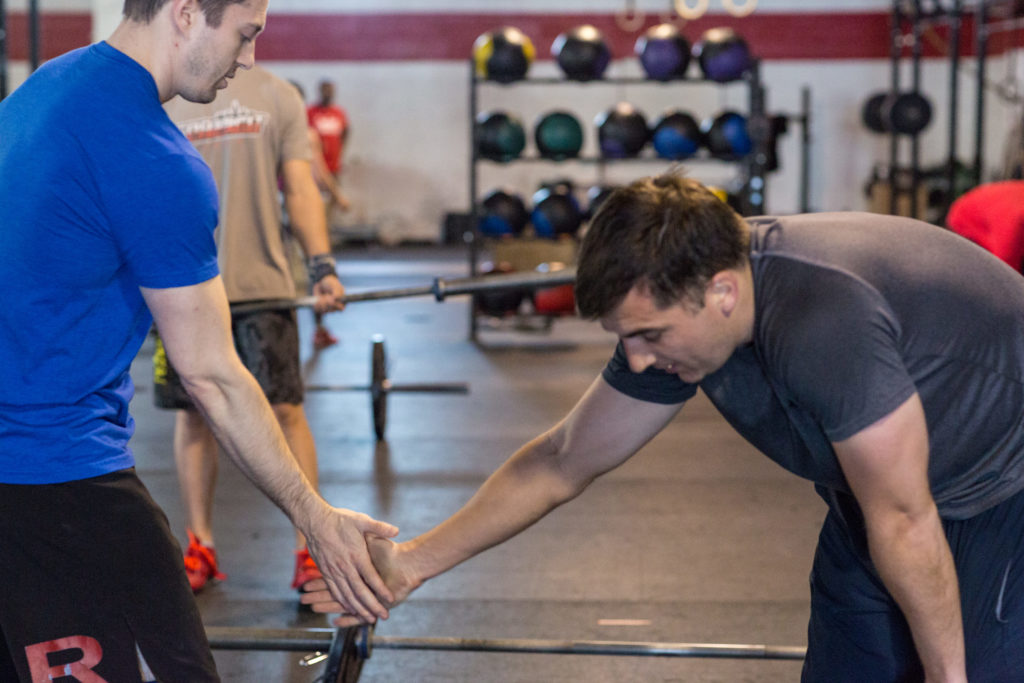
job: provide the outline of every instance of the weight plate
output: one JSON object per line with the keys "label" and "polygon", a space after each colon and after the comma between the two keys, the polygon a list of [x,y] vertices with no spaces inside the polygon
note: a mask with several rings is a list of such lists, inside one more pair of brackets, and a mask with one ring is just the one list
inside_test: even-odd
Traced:
{"label": "weight plate", "polygon": [[371,405],[373,417],[374,432],[378,441],[384,441],[385,433],[387,417],[387,363],[384,339],[377,334],[372,340],[371,361]]}

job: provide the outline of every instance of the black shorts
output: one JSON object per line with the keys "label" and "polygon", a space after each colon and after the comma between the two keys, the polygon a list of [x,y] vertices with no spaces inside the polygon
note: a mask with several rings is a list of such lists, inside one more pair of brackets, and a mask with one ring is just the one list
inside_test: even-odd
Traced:
{"label": "black shorts", "polygon": [[[165,517],[131,468],[94,478],[57,484],[33,485],[0,485],[0,680],[25,682],[58,679],[70,672],[74,680],[92,680],[89,670],[106,681],[158,680],[162,683],[211,683],[219,680],[200,617],[183,568],[181,552]],[[154,676],[140,676],[140,653]]]}
{"label": "black shorts", "polygon": [[[302,404],[304,392],[299,354],[298,328],[294,311],[257,311],[232,315],[232,332],[236,349],[243,364],[254,376],[271,404]],[[153,357],[154,403],[157,407],[167,409],[189,409],[195,406],[181,384],[179,377],[168,361],[162,342],[157,335]]]}

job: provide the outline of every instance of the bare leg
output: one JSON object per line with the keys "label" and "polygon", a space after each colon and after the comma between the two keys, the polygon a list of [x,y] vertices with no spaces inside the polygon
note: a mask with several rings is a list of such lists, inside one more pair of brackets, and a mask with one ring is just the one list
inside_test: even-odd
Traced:
{"label": "bare leg", "polygon": [[201,543],[208,546],[214,545],[212,526],[213,495],[218,471],[218,444],[202,416],[196,410],[177,410],[176,415],[174,437],[174,452],[182,499],[188,525]]}
{"label": "bare leg", "polygon": [[[314,489],[318,489],[318,467],[315,443],[302,404],[274,404],[273,408],[288,444],[300,468],[309,480]],[[296,530],[296,550],[306,547],[306,541],[303,535]]]}

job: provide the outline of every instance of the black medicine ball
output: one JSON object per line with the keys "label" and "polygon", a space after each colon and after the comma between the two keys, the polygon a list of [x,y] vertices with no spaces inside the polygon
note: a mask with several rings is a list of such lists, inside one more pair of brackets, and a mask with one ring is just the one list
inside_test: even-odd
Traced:
{"label": "black medicine ball", "polygon": [[648,142],[649,132],[645,116],[631,104],[621,101],[613,108],[599,115],[595,120],[598,130],[599,144],[602,156],[609,158],[625,158],[637,156]]}
{"label": "black medicine ball", "polygon": [[565,75],[572,80],[584,81],[600,79],[610,62],[611,52],[601,32],[592,25],[582,25],[561,34],[553,42],[551,51]]}
{"label": "black medicine ball", "polygon": [[497,111],[480,113],[477,118],[477,152],[481,157],[495,161],[506,162],[519,157],[525,147],[526,135],[522,122],[519,118],[506,112]]}

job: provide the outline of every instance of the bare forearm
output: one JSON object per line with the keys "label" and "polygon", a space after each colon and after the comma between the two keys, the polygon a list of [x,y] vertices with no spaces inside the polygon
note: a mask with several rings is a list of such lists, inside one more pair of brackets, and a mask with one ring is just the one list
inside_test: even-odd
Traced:
{"label": "bare forearm", "polygon": [[868,534],[872,558],[883,580],[907,619],[929,683],[966,681],[963,628],[958,583],[952,556],[937,511],[921,519],[904,519],[885,526],[878,525]]}
{"label": "bare forearm", "polygon": [[222,375],[186,384],[198,408],[204,415],[225,452],[246,476],[290,518],[294,525],[308,533],[314,517],[325,512],[326,505],[298,466],[288,447],[277,421],[259,386],[249,373],[239,364],[233,371],[225,371]]}
{"label": "bare forearm", "polygon": [[585,485],[581,482],[573,482],[560,470],[553,445],[543,435],[525,445],[492,475],[466,504],[450,518],[430,531],[402,545],[420,582],[437,575],[489,548],[499,544],[524,530],[555,508],[576,496]]}

